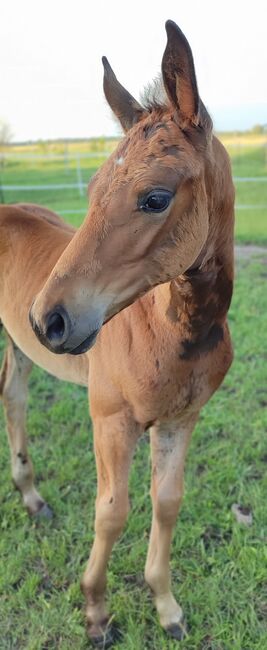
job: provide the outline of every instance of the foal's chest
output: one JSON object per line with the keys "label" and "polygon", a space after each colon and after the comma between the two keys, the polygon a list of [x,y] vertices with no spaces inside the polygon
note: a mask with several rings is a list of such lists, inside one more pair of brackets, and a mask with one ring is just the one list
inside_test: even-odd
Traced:
{"label": "foal's chest", "polygon": [[204,397],[210,390],[208,383],[208,379],[200,368],[196,364],[195,368],[186,366],[185,362],[179,361],[178,352],[175,350],[168,355],[146,356],[143,366],[143,373],[139,373],[136,368],[135,381],[131,383],[131,391],[128,398],[133,408],[136,419],[140,422],[153,421],[157,419],[163,420],[175,419],[190,409],[194,410],[201,406],[206,400]]}
{"label": "foal's chest", "polygon": [[127,309],[105,326],[96,350],[93,372],[92,391],[99,408],[104,411],[127,409],[138,423],[145,427],[157,420],[175,420],[191,412],[197,412],[207,401],[220,384],[231,361],[231,349],[228,330],[224,327],[224,336],[218,346],[208,353],[185,359],[182,333],[165,319],[161,321],[151,318],[151,310],[145,314],[144,305],[131,306],[130,318]]}
{"label": "foal's chest", "polygon": [[166,332],[156,338],[152,328],[144,334],[142,339],[133,337],[127,359],[124,354],[121,363],[121,388],[124,398],[130,405],[138,422],[145,423],[157,420],[175,419],[190,409],[196,410],[204,403],[212,392],[209,383],[207,359],[204,363],[181,360],[182,347],[179,338],[171,332]]}

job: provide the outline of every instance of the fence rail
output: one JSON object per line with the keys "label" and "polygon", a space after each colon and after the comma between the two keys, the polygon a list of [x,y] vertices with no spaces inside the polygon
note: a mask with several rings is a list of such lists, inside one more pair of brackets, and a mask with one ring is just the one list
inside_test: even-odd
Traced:
{"label": "fence rail", "polygon": [[[9,194],[13,192],[23,193],[28,192],[36,193],[44,191],[53,192],[64,190],[71,190],[83,197],[86,195],[87,182],[83,182],[84,160],[101,159],[105,159],[110,155],[111,151],[93,151],[89,152],[79,151],[69,151],[67,148],[65,151],[40,153],[32,152],[0,152],[0,172],[5,165],[5,160],[8,166],[10,160],[22,160],[30,163],[36,161],[45,161],[48,163],[55,161],[62,161],[66,172],[72,171],[73,176],[69,180],[73,182],[61,182],[57,183],[29,184],[2,184],[0,179],[0,200],[4,201],[4,193]],[[235,184],[262,184],[267,183],[267,175],[259,176],[235,176],[233,179]],[[267,210],[267,203],[236,203],[236,210]],[[83,214],[85,209],[78,208],[58,210],[59,214]],[[267,156],[267,141],[258,147],[264,149]],[[235,146],[239,149],[248,145],[242,145],[237,143]],[[252,199],[253,201],[255,192],[252,192]],[[251,147],[259,146],[253,143]],[[265,200],[265,196],[261,196],[261,199]]]}
{"label": "fence rail", "polygon": [[[236,204],[235,207],[236,210],[267,210],[267,204],[255,205],[248,205]],[[57,210],[58,214],[63,216],[66,215],[70,215],[83,214],[85,217],[86,211],[86,209],[67,209],[63,210]]]}
{"label": "fence rail", "polygon": [[245,177],[241,176],[243,177],[233,177],[234,182],[267,182],[267,176],[249,177]]}
{"label": "fence rail", "polygon": [[53,184],[31,185],[1,185],[2,190],[7,191],[33,191],[48,190],[52,191],[64,189],[78,189],[82,186],[84,188],[88,187],[86,183],[82,182],[83,183],[77,183],[57,184]]}
{"label": "fence rail", "polygon": [[[82,181],[78,183],[50,184],[34,185],[1,185],[2,190],[7,191],[31,191],[50,190],[52,191],[62,189],[79,189],[82,185],[83,189],[87,187],[87,184]],[[260,176],[256,177],[233,177],[233,181],[236,183],[243,182],[255,182],[253,183],[262,182],[267,182],[267,176]]]}
{"label": "fence rail", "polygon": [[[67,189],[78,190],[80,195],[83,195],[88,184],[82,181],[80,173],[78,175],[78,182],[74,183],[49,184],[35,185],[0,185],[0,189],[5,192],[10,192],[14,191],[23,192],[33,191],[33,192],[45,190],[52,191],[62,190]],[[256,177],[233,177],[234,183],[258,183],[267,182],[267,176],[260,176]],[[236,209],[248,210],[250,209],[257,210],[267,209],[267,204],[245,204],[236,205]],[[80,213],[79,209],[74,211],[70,211],[69,213]],[[68,212],[65,211],[60,214],[67,214]]]}
{"label": "fence rail", "polygon": [[27,153],[27,152],[22,153],[16,152],[5,152],[7,153],[0,152],[0,160],[10,159],[35,160],[44,160],[48,161],[53,160],[74,160],[78,157],[82,159],[88,159],[108,157],[112,153],[107,151],[83,152],[67,152],[59,153],[49,152],[44,154],[32,152]]}

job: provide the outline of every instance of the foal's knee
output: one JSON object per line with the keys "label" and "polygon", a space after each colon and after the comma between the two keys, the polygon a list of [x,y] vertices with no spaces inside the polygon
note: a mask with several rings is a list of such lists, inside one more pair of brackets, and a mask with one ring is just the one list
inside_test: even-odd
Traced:
{"label": "foal's knee", "polygon": [[162,524],[168,526],[173,526],[176,520],[177,515],[179,510],[182,498],[182,490],[177,490],[169,493],[164,490],[159,489],[156,496],[154,500],[154,507],[155,515],[158,521]]}
{"label": "foal's knee", "polygon": [[129,504],[128,499],[124,495],[116,496],[108,495],[110,496],[101,497],[98,501],[96,507],[96,514],[95,529],[97,534],[111,535],[117,537],[121,532],[124,526],[129,510]]}

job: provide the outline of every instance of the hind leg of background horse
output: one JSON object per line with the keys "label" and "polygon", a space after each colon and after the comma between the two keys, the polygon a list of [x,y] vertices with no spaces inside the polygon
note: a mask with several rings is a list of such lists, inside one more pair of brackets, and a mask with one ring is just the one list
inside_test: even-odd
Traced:
{"label": "hind leg of background horse", "polygon": [[86,617],[88,625],[88,633],[93,643],[103,648],[109,647],[116,639],[116,627],[109,624],[109,616],[105,605],[106,576],[107,566],[113,545],[123,528],[128,512],[128,477],[131,462],[137,440],[140,434],[139,427],[122,413],[103,418],[97,418],[94,423],[94,434],[95,450],[98,478],[95,525],[95,537],[90,557],[82,582],[82,589],[86,599]]}
{"label": "hind leg of background horse", "polygon": [[197,417],[191,416],[190,420],[162,424],[152,427],[151,434],[152,479],[151,490],[151,495],[153,507],[153,518],[147,560],[145,570],[145,578],[152,590],[161,624],[172,637],[181,640],[185,633],[182,610],[176,601],[172,593],[169,563],[171,540],[183,493],[183,479],[185,455]]}
{"label": "hind leg of background horse", "polygon": [[28,378],[32,367],[32,363],[21,351],[8,335],[8,342],[1,371],[0,386],[0,390],[3,400],[9,442],[11,455],[12,475],[15,484],[22,494],[23,501],[29,513],[33,515],[38,513],[48,517],[52,516],[52,512],[35,488],[34,483],[32,463],[27,450],[27,441],[25,424],[27,399]]}

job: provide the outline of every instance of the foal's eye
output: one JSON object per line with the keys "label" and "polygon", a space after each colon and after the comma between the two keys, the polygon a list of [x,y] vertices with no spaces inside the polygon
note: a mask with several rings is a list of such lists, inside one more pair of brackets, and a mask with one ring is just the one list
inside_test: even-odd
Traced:
{"label": "foal's eye", "polygon": [[171,191],[160,189],[158,190],[153,190],[139,200],[139,209],[145,212],[154,213],[160,213],[165,211],[169,205],[173,195]]}

